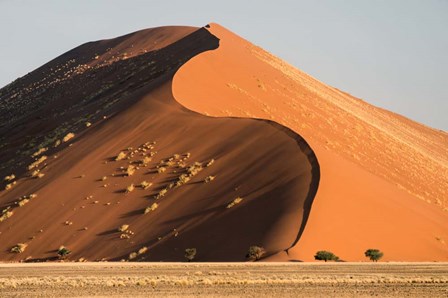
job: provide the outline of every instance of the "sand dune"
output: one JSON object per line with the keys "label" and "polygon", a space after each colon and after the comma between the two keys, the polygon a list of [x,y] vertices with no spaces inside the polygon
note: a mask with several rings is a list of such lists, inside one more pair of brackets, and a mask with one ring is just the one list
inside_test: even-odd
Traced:
{"label": "sand dune", "polygon": [[446,244],[448,237],[448,134],[419,124],[400,116],[378,108],[322,83],[248,42],[217,24],[212,24],[208,30],[220,39],[220,45],[218,49],[200,54],[184,65],[176,74],[174,80],[174,95],[179,102],[188,108],[209,115],[220,116],[252,117],[272,120],[290,128],[305,138],[315,152],[321,166],[321,181],[304,234],[288,256],[280,254],[274,260],[286,260],[290,258],[312,261],[315,251],[323,249],[332,250],[344,260],[364,260],[363,251],[370,247],[381,248],[385,253],[385,260],[448,260],[448,248]]}
{"label": "sand dune", "polygon": [[[208,117],[186,109],[172,97],[172,77],[179,67],[196,54],[217,48],[218,40],[206,30],[178,27],[169,27],[142,31],[114,39],[85,44],[59,57],[1,90],[0,115],[9,119],[2,122],[1,134],[3,139],[1,178],[13,173],[17,178],[1,183],[4,189],[7,184],[17,182],[11,189],[0,191],[0,210],[9,215],[0,222],[0,261],[56,261],[58,248],[62,245],[72,251],[68,260],[91,260],[184,261],[184,249],[193,247],[197,249],[196,261],[244,261],[250,245],[264,246],[267,257],[291,247],[303,231],[319,181],[319,165],[313,152],[303,138],[287,128],[268,120]],[[23,253],[10,253],[11,248],[19,243],[28,244]]]}

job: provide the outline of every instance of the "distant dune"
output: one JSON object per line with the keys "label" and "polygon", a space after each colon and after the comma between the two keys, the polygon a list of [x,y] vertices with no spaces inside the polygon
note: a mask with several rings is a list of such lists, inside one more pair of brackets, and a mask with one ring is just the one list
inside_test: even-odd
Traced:
{"label": "distant dune", "polygon": [[186,27],[163,27],[139,31],[121,37],[84,44],[60,56],[0,90],[0,261],[58,261],[58,249],[63,245],[72,252],[65,259],[84,261],[185,261],[184,249],[197,248],[196,261],[245,261],[249,246],[256,245],[265,247],[265,261],[310,261],[317,250],[330,250],[346,261],[366,260],[362,253],[368,248],[378,248],[385,252],[384,260],[439,261],[448,260],[448,146],[448,135],[375,107],[316,80],[216,24],[202,28]]}

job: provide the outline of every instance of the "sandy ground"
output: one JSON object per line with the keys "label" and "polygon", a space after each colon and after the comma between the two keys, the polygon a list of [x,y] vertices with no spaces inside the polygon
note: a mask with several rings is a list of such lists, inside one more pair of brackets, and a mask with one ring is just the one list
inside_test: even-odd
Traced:
{"label": "sandy ground", "polygon": [[345,297],[368,297],[372,296],[391,297],[446,297],[448,293],[448,263],[272,263],[113,263],[53,263],[51,264],[0,264],[0,296],[5,297],[19,296],[34,297],[51,296],[68,297],[105,296],[136,297],[140,296],[187,297],[205,296],[210,297]]}

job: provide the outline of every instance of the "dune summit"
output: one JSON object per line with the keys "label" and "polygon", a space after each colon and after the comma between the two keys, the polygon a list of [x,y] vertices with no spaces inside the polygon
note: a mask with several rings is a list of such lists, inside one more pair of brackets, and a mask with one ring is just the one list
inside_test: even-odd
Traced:
{"label": "dune summit", "polygon": [[427,261],[448,260],[448,200],[448,135],[368,104],[312,78],[216,24],[202,28],[186,27],[165,27],[143,30],[117,38],[84,44],[60,56],[0,90],[0,261],[51,261],[70,251],[64,259],[85,261],[183,261],[186,248],[196,248],[195,261],[244,261],[250,245],[262,246],[266,251],[263,261],[312,260],[316,250],[330,250],[346,261],[365,260],[363,253],[368,247],[384,250],[386,260]]}

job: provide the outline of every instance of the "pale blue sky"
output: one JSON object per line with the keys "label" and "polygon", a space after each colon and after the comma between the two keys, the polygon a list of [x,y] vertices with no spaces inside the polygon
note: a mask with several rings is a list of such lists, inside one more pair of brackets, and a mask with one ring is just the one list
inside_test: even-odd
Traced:
{"label": "pale blue sky", "polygon": [[114,37],[145,28],[166,25],[185,25],[202,26],[210,22],[217,22],[256,44],[275,54],[322,81],[378,106],[391,110],[431,126],[448,131],[448,0],[442,0],[364,0],[317,1],[281,0],[270,1],[196,0],[153,1],[131,0],[78,0],[74,1],[64,0],[0,0],[0,87],[5,85],[16,78],[24,75],[66,51],[88,41]]}

